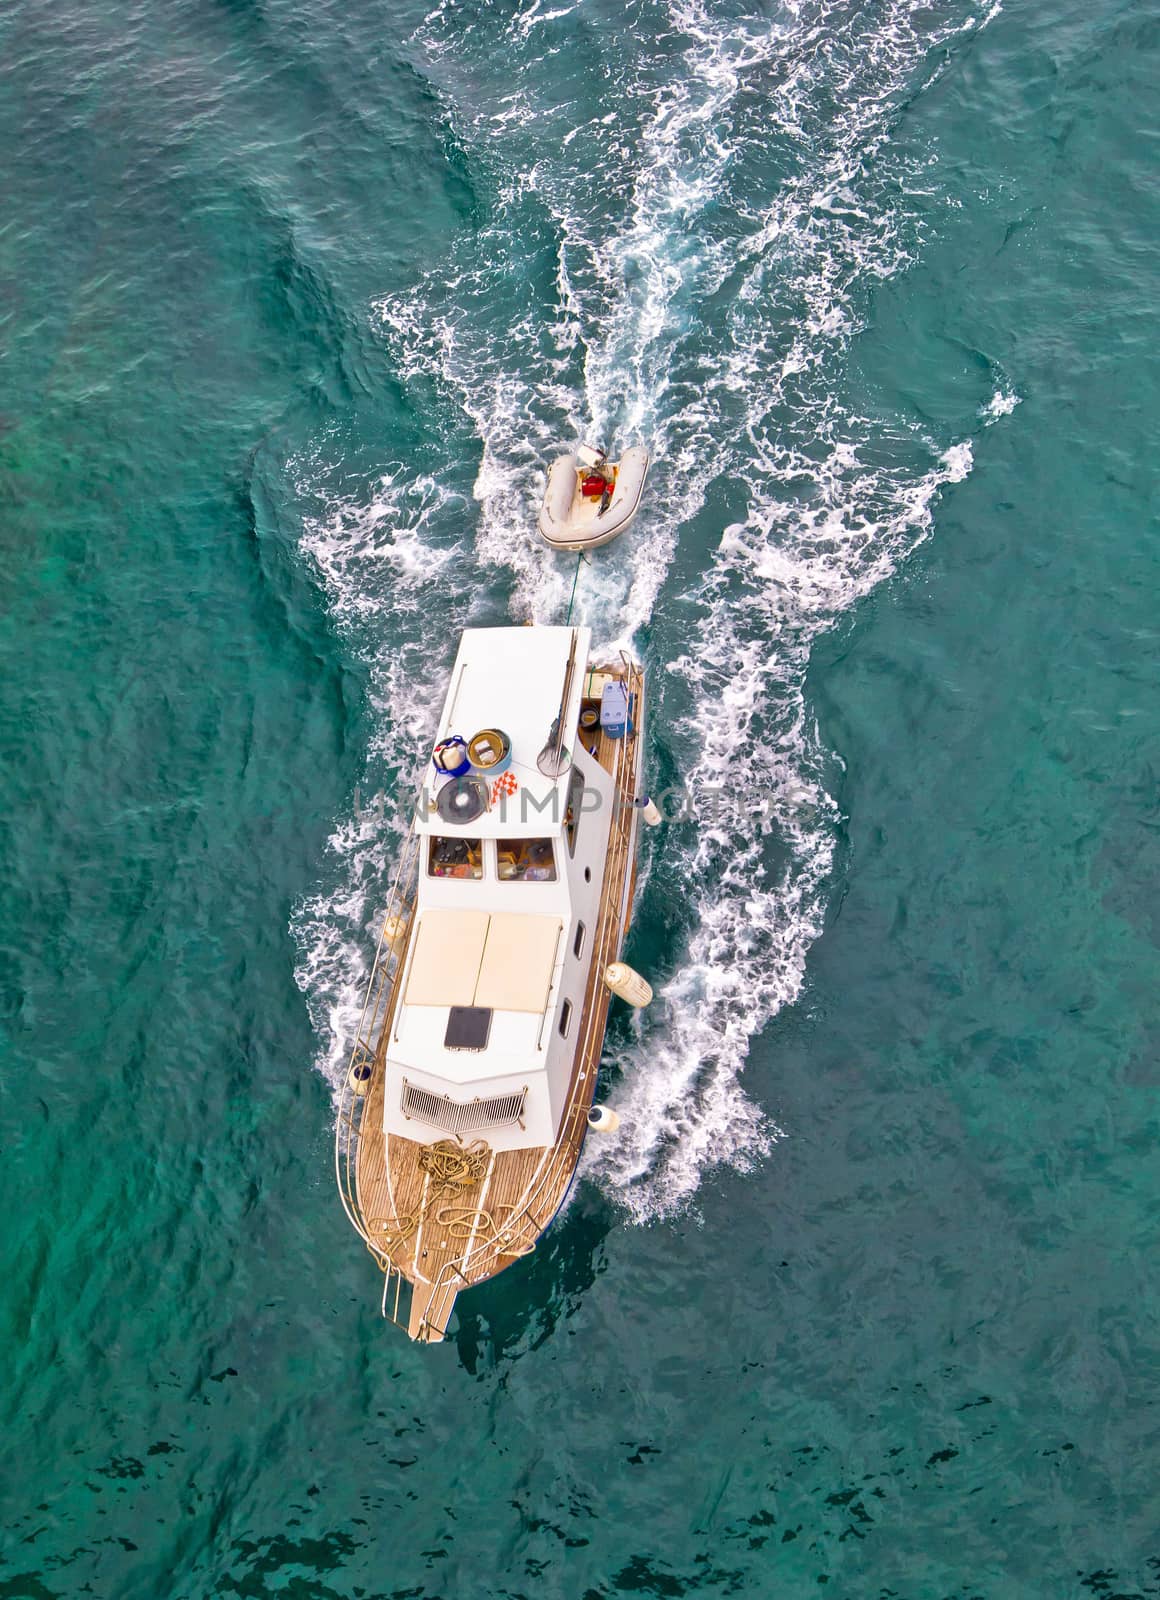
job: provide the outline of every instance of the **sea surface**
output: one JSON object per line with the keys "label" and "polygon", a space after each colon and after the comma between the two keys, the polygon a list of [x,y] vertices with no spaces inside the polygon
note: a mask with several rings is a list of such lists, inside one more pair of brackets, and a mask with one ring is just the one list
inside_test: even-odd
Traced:
{"label": "sea surface", "polygon": [[[255,0],[9,0],[0,11],[0,1206],[0,1600],[592,1600],[621,1594],[877,1600],[1121,1600],[1160,1595],[1160,637],[1158,258],[1160,239],[1160,0]],[[532,537],[546,461],[581,437],[648,442],[656,459],[637,526],[578,575],[574,615],[643,656],[651,681],[651,785],[688,798],[647,840],[629,959],[658,991],[645,1014],[614,1007],[601,1093],[621,1114],[620,1136],[591,1141],[567,1209],[532,1257],[461,1300],[446,1344],[417,1348],[379,1318],[380,1274],[346,1222],[332,1182],[333,1109],[408,794],[432,731],[460,627],[565,618],[576,569]]]}

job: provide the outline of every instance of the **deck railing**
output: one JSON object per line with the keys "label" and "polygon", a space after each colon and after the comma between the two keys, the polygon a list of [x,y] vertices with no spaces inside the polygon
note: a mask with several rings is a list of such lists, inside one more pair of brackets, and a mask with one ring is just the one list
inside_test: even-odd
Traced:
{"label": "deck railing", "polygon": [[[347,1216],[381,1266],[386,1267],[387,1259],[372,1237],[358,1200],[357,1160],[362,1118],[370,1099],[376,1072],[382,1070],[384,1042],[396,1004],[405,940],[396,936],[399,925],[408,926],[414,914],[420,855],[420,839],[412,829],[405,840],[384,913],[381,933],[345,1080],[340,1095],[335,1142],[335,1168],[339,1193]],[[362,1079],[362,1092],[354,1087]]]}

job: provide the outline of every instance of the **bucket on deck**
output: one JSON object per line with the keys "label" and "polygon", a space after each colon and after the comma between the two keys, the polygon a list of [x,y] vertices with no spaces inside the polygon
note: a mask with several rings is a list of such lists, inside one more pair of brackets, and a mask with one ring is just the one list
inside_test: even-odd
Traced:
{"label": "bucket on deck", "polygon": [[486,728],[476,733],[469,741],[467,748],[471,769],[483,776],[490,778],[497,776],[508,769],[512,762],[512,749],[510,737],[500,729]]}
{"label": "bucket on deck", "polygon": [[437,772],[448,777],[459,777],[469,773],[471,766],[467,744],[461,735],[451,735],[438,742],[434,748],[432,760]]}

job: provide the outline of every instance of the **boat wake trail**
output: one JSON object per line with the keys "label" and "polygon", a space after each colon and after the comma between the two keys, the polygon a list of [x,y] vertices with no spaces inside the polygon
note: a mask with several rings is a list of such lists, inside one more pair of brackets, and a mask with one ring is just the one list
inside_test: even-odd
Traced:
{"label": "boat wake trail", "polygon": [[[321,578],[333,614],[365,662],[373,730],[365,777],[352,814],[338,823],[328,842],[333,870],[326,885],[298,909],[292,928],[299,954],[295,978],[307,999],[322,1048],[317,1065],[336,1090],[341,1086],[362,1008],[385,893],[404,830],[398,803],[386,804],[383,796],[415,792],[419,778],[399,768],[399,752],[409,761],[433,740],[437,703],[421,692],[441,651],[448,625],[466,622],[466,606],[445,581],[458,564],[471,560],[462,543],[463,499],[432,476],[414,477],[399,464],[387,468],[369,494],[329,483],[324,450],[317,457],[296,463],[304,508],[302,548]],[[428,602],[434,581],[450,589],[445,604],[436,610]]]}
{"label": "boat wake trail", "polygon": [[[580,437],[649,444],[656,461],[637,525],[582,575],[582,616],[607,643],[629,638],[651,623],[653,725],[678,771],[689,815],[671,824],[648,887],[685,910],[670,936],[657,999],[617,1061],[621,1136],[586,1152],[586,1173],[642,1220],[687,1203],[710,1164],[752,1162],[779,1133],[741,1084],[751,1038],[802,990],[807,950],[822,928],[841,822],[825,778],[834,761],[819,739],[803,693],[813,644],[927,537],[941,490],[971,470],[971,439],[937,438],[893,414],[871,415],[852,400],[850,345],[862,326],[870,288],[916,260],[938,178],[929,155],[892,138],[902,111],[989,15],[898,0],[868,10],[830,0],[788,6],[773,20],[724,1],[642,0],[601,27],[592,7],[527,5],[515,16],[446,0],[413,41],[416,64],[436,89],[455,137],[495,196],[486,220],[410,293],[381,301],[377,314],[401,376],[430,409],[431,428],[480,459],[471,550],[436,538],[420,490],[393,478],[372,538],[358,521],[350,556],[341,512],[321,517],[307,537],[342,614],[423,646],[415,597],[434,562],[465,613],[472,583],[483,579],[519,619],[562,620],[575,569],[532,537],[545,460]],[[378,846],[349,828],[335,834],[351,887],[308,907],[300,928],[303,986],[321,1008],[331,1072],[342,1059],[349,1010],[334,999],[358,967]],[[681,529],[710,550],[691,592],[673,564]],[[407,733],[399,686],[381,683],[381,715],[392,745]],[[404,577],[386,589],[369,581],[385,562]]]}

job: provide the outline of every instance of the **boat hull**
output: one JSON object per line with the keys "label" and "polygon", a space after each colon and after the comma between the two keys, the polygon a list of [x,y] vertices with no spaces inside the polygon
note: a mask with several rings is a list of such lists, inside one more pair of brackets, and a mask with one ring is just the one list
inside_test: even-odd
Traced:
{"label": "boat hull", "polygon": [[337,1129],[336,1171],[347,1212],[385,1275],[383,1310],[415,1339],[432,1343],[444,1337],[457,1294],[488,1279],[531,1252],[561,1206],[573,1178],[588,1128],[611,997],[603,979],[606,967],[620,957],[629,923],[634,885],[644,727],[643,677],[635,664],[622,661],[598,671],[623,675],[632,700],[633,716],[623,737],[614,738],[601,731],[584,733],[591,754],[614,779],[615,797],[599,903],[565,1102],[553,1144],[499,1151],[417,1127],[415,1139],[384,1131],[384,1101],[389,1088],[382,1041],[389,1037],[397,994],[389,988],[405,964],[406,944],[388,956],[374,1037],[366,1039],[364,1060],[373,1067],[367,1093],[353,1091],[354,1067]]}

